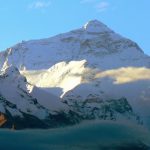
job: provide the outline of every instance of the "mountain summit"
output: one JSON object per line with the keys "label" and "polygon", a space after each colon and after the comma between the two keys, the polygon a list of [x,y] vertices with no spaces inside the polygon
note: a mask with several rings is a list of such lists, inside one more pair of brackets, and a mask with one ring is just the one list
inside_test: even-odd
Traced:
{"label": "mountain summit", "polygon": [[110,32],[111,30],[105,25],[99,21],[97,20],[92,20],[88,22],[82,27],[87,31],[90,32],[100,33],[103,32]]}
{"label": "mountain summit", "polygon": [[[26,41],[17,44],[0,53],[0,68],[1,72],[0,85],[1,83],[0,94],[6,99],[12,103],[19,104],[23,110],[25,98],[23,98],[23,103],[16,97],[13,103],[13,96],[7,96],[8,77],[4,76],[3,73],[5,69],[11,67],[8,71],[10,77],[12,75],[11,71],[19,70],[16,72],[19,77],[24,76],[27,81],[23,83],[22,80],[18,82],[18,78],[15,78],[15,83],[11,82],[14,88],[9,87],[10,91],[13,90],[15,94],[20,93],[21,90],[17,88],[18,83],[25,85],[21,88],[25,89],[28,94],[24,96],[31,99],[27,104],[32,103],[32,99],[36,98],[39,106],[43,106],[41,109],[53,117],[52,112],[54,113],[53,107],[58,114],[57,117],[63,115],[64,120],[61,121],[65,124],[71,116],[74,120],[68,122],[76,122],[83,119],[93,119],[97,118],[102,119],[118,119],[118,116],[123,116],[120,118],[129,118],[132,120],[136,120],[135,118],[140,116],[145,124],[149,124],[149,120],[150,113],[149,109],[150,105],[149,98],[150,100],[150,57],[144,53],[136,43],[116,33],[100,22],[96,20],[92,20],[79,29],[74,30],[45,39]],[[37,110],[41,111],[36,104]],[[37,116],[36,113],[30,115]],[[25,110],[28,108],[26,104]],[[28,113],[28,111],[24,111],[23,112]],[[31,112],[35,112],[33,109]]]}
{"label": "mountain summit", "polygon": [[[61,61],[82,60],[86,60],[94,65],[104,58],[104,56],[115,56],[119,55],[116,60],[121,59],[127,60],[131,58],[132,59],[137,59],[137,61],[141,61],[142,58],[147,58],[143,60],[144,62],[148,60],[147,57],[136,43],[115,33],[105,25],[97,20],[92,20],[94,21],[90,21],[85,25],[82,28],[71,31],[67,33],[61,34],[50,38],[38,40],[24,41],[21,43],[19,43],[3,52],[0,53],[0,68],[1,68],[11,65],[17,66],[16,67],[21,70],[36,70],[47,69],[51,67],[55,64]],[[141,63],[145,66],[145,63],[142,62],[139,63],[132,60],[130,66],[137,66]],[[115,64],[110,63],[104,65],[111,68],[113,68]],[[127,61],[124,61],[123,66],[129,65]],[[103,64],[101,67],[104,68]],[[118,63],[115,65],[120,65]]]}

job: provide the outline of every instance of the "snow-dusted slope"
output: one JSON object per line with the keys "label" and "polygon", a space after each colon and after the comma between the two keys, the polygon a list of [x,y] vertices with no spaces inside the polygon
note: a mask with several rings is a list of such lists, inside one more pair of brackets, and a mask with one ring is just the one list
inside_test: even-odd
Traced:
{"label": "snow-dusted slope", "polygon": [[[41,89],[38,88],[30,84],[26,81],[26,78],[21,75],[18,69],[12,66],[13,67],[9,67],[2,71],[2,72],[0,75],[0,91],[3,96],[11,102],[12,102],[18,105],[18,106],[21,110],[23,109],[26,111],[27,108],[24,108],[29,106],[29,103],[25,100],[28,99],[29,99],[33,97],[39,100],[37,101],[43,105],[43,106],[52,111],[56,111],[65,109],[65,108],[64,104],[62,104],[59,98],[51,94],[49,94]],[[40,92],[40,96],[38,95]],[[26,96],[28,97],[25,97]]]}
{"label": "snow-dusted slope", "polygon": [[[18,69],[12,66],[1,71],[0,76],[0,126],[9,127],[15,126],[17,128],[44,128],[53,126],[57,126],[59,124],[66,124],[62,121],[60,122],[57,117],[59,117],[59,115],[63,115],[62,120],[65,119],[69,116],[70,110],[66,104],[62,103],[60,99],[59,98],[40,89],[30,84],[26,81],[26,78],[21,75]],[[68,120],[68,123],[72,121]]]}
{"label": "snow-dusted slope", "polygon": [[[83,104],[89,99],[107,100],[112,99],[119,99],[125,96],[132,106],[134,110],[143,116],[147,119],[150,114],[149,108],[150,104],[150,57],[145,54],[144,53],[135,42],[121,36],[110,29],[102,23],[96,20],[92,20],[79,29],[49,38],[40,40],[24,41],[0,53],[0,68],[2,69],[11,65],[16,66],[20,71],[22,75],[26,77],[28,82],[36,86],[33,90],[30,84],[29,92],[34,96],[37,96],[36,87],[37,87],[49,93],[61,98],[67,103],[72,106],[75,100],[79,104]],[[41,97],[42,94],[38,94],[39,102],[46,107],[48,99],[46,97],[44,103]],[[91,102],[92,111],[95,106]],[[61,99],[57,98],[57,102]]]}

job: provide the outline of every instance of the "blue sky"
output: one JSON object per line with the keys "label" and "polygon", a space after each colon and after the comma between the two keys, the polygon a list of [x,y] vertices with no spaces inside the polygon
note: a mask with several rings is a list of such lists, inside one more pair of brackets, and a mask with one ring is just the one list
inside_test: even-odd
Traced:
{"label": "blue sky", "polygon": [[75,29],[80,27],[90,20],[97,19],[101,21],[118,33],[133,40],[138,43],[141,48],[148,54],[150,55],[150,0],[1,0],[0,3],[0,50],[3,50],[23,40],[37,39],[49,37],[61,33],[66,32],[70,30]]}

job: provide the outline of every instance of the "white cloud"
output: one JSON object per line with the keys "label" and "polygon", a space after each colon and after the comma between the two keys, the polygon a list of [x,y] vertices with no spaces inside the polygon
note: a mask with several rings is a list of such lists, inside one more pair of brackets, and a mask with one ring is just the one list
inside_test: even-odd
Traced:
{"label": "white cloud", "polygon": [[30,4],[29,7],[31,9],[44,9],[50,6],[51,5],[51,1],[44,1],[40,0],[42,1],[36,1]]}
{"label": "white cloud", "polygon": [[108,77],[114,79],[114,84],[123,84],[127,83],[134,82],[142,80],[150,80],[150,69],[143,67],[124,67],[122,68],[109,70],[102,72],[97,73],[95,76],[95,78],[103,78]]}
{"label": "white cloud", "polygon": [[107,10],[110,5],[108,2],[104,1],[102,2],[101,2],[96,5],[96,9],[100,12]]}
{"label": "white cloud", "polygon": [[[80,0],[80,3],[83,4],[91,4],[89,5],[94,6],[94,9],[95,7],[98,12],[102,12],[107,10],[109,8],[110,4],[110,3],[106,1],[108,0],[101,1],[103,0]],[[99,2],[98,3],[98,1],[99,1]]]}
{"label": "white cloud", "polygon": [[94,0],[81,0],[80,3],[84,4],[88,3],[92,3],[96,1]]}

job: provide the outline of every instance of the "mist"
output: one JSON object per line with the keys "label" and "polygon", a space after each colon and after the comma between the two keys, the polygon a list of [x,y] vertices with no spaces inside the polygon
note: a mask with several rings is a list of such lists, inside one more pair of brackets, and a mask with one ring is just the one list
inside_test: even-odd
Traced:
{"label": "mist", "polygon": [[85,150],[83,149],[90,150],[101,150],[105,149],[105,150],[109,149],[113,150],[128,150],[132,149],[141,150],[146,150],[150,149],[150,132],[146,129],[140,125],[136,125],[131,123],[124,122],[120,123],[121,122],[107,121],[89,121],[91,122],[86,122],[70,127],[61,128],[45,130],[23,130],[19,131],[11,130],[0,130],[0,149],[5,150],[3,149],[10,150],[19,150],[17,149],[26,150]]}

